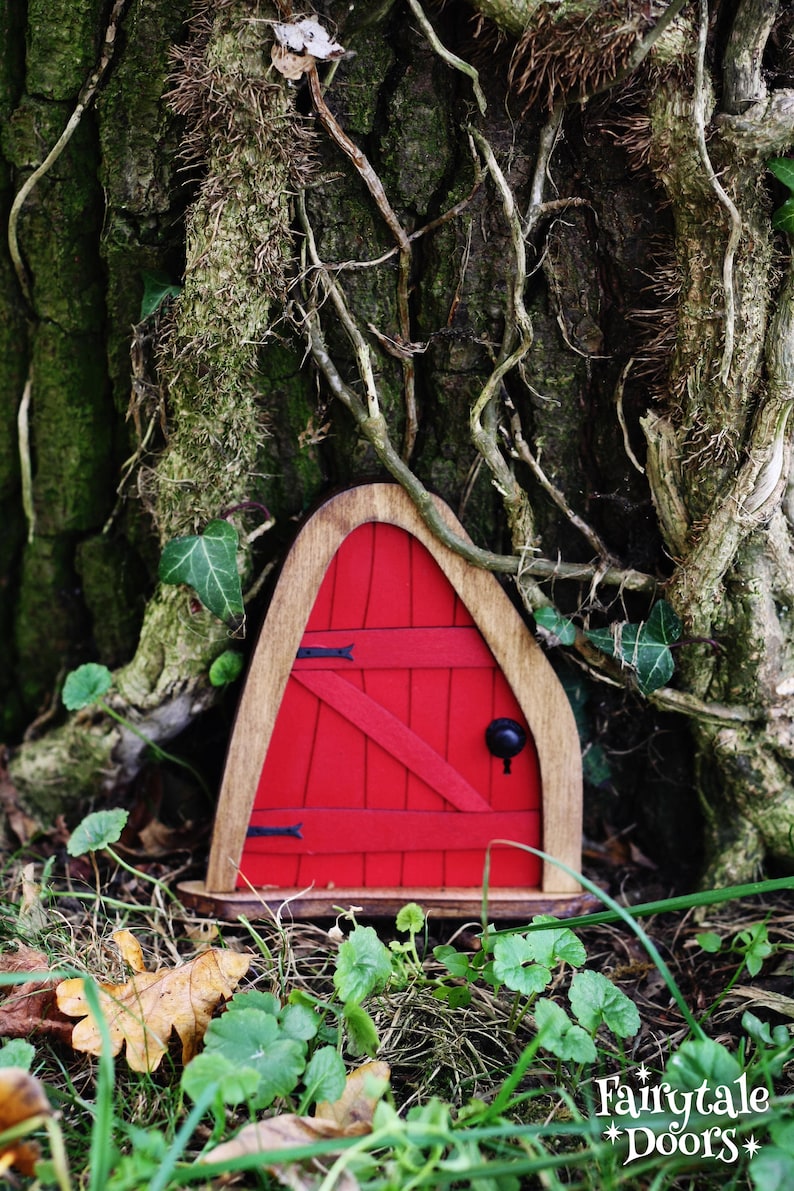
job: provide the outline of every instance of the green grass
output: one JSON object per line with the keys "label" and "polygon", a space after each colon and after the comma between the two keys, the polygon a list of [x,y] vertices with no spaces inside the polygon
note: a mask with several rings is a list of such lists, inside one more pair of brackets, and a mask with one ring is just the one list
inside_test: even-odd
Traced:
{"label": "green grass", "polygon": [[[339,920],[344,942],[315,924],[228,923],[211,943],[250,952],[252,962],[244,986],[224,1012],[291,1049],[295,1086],[285,1094],[262,1093],[273,1071],[252,1041],[248,1054],[243,1028],[206,1036],[207,1054],[220,1054],[231,1036],[234,1071],[251,1068],[244,1096],[210,1074],[183,1086],[183,1067],[174,1049],[154,1073],[135,1073],[111,1051],[94,981],[112,983],[127,979],[110,940],[113,930],[126,926],[143,942],[149,969],[173,967],[196,956],[198,922],[154,887],[149,905],[137,886],[135,902],[85,889],[69,889],[50,871],[34,906],[4,905],[2,951],[13,952],[16,939],[42,951],[47,973],[90,975],[85,991],[106,1035],[98,1060],[32,1035],[31,1069],[55,1111],[0,1133],[0,1149],[29,1132],[43,1153],[36,1177],[7,1172],[10,1186],[96,1191],[158,1191],[217,1187],[234,1175],[236,1187],[279,1187],[277,1172],[288,1167],[293,1185],[313,1191],[381,1191],[469,1187],[484,1191],[561,1187],[590,1191],[740,1188],[775,1191],[794,1184],[794,1108],[790,1055],[794,1048],[787,1023],[760,1009],[728,1018],[719,994],[786,959],[790,943],[761,927],[750,929],[752,905],[741,912],[743,932],[727,927],[724,940],[708,931],[702,941],[720,955],[725,978],[709,1006],[693,1006],[643,920],[648,915],[672,914],[681,924],[689,911],[719,900],[738,911],[750,897],[779,895],[793,884],[774,881],[626,909],[599,892],[612,919],[590,916],[572,923],[535,922],[507,932],[486,928],[476,949],[428,948],[427,925],[417,907],[373,932],[350,915]],[[648,1129],[634,1137],[640,1150],[682,1123],[670,1110],[653,1120],[598,1116],[600,1080],[614,1075],[640,1093],[634,1071],[645,1062],[651,1087],[670,1080],[680,1096],[706,1083],[710,1091],[744,1072],[750,1089],[766,1089],[764,1109],[733,1120],[722,1114],[692,1115],[686,1130],[690,1149],[716,1121],[734,1127],[735,1160],[706,1160],[702,1154],[644,1153],[626,1165],[626,1125]],[[312,1055],[337,1053],[349,1073],[367,1060],[366,1049],[391,1063],[391,1083],[371,1089],[374,1107],[369,1132],[284,1144],[254,1142],[215,1161],[202,1158],[258,1121],[277,1118],[280,1129],[323,1097]],[[659,1021],[643,1021],[620,988],[597,971],[604,941],[635,939],[667,990],[668,1035],[659,1037]],[[0,989],[31,980],[31,973],[3,972]],[[751,1136],[763,1147],[752,1161],[743,1150]],[[613,1118],[623,1133],[615,1144],[604,1135]],[[296,1021],[301,1021],[300,1042],[290,1042]]]}

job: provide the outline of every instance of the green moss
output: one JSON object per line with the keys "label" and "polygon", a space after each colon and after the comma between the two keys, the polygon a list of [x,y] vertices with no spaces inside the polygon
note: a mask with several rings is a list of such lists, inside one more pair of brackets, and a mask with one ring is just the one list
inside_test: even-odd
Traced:
{"label": "green moss", "polygon": [[53,325],[44,323],[36,331],[33,352],[34,385],[32,419],[34,450],[34,499],[38,532],[45,535],[74,530],[90,530],[100,524],[109,511],[109,500],[112,494],[109,453],[108,399],[101,338],[70,336]]}
{"label": "green moss", "polygon": [[454,160],[455,151],[446,98],[452,84],[449,72],[437,73],[430,52],[417,47],[411,62],[389,100],[387,112],[387,130],[381,143],[381,154],[384,164],[384,178],[394,206],[412,211],[422,216],[426,214]]}
{"label": "green moss", "polygon": [[83,633],[82,615],[77,597],[77,582],[72,563],[74,543],[70,537],[62,536],[57,538],[39,537],[25,547],[23,556],[14,636],[19,668],[18,686],[22,702],[29,714],[42,710],[42,704],[52,696],[56,677],[68,659],[75,657],[75,648]]}
{"label": "green moss", "polygon": [[100,0],[28,0],[27,92],[56,100],[69,99],[76,95],[94,66],[99,47],[98,30],[104,31],[104,14],[107,6]]}
{"label": "green moss", "polygon": [[97,660],[112,668],[128,660],[134,652],[143,615],[145,575],[141,562],[122,539],[113,539],[100,533],[89,538],[79,544],[76,554],[76,566],[81,582],[83,598],[91,618],[93,638]]}

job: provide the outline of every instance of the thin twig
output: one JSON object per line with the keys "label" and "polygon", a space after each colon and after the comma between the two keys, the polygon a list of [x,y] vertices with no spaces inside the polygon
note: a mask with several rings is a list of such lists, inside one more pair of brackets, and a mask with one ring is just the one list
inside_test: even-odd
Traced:
{"label": "thin twig", "polygon": [[30,444],[29,418],[32,388],[32,366],[28,373],[17,415],[17,431],[20,468],[20,482],[22,506],[28,529],[27,540],[29,544],[33,542],[35,534],[35,508],[33,492],[32,466]]}
{"label": "thin twig", "polygon": [[451,67],[463,73],[472,80],[472,86],[481,114],[485,116],[487,109],[486,99],[480,85],[478,71],[468,63],[447,49],[440,41],[434,29],[417,0],[408,0],[409,6],[434,51]]}
{"label": "thin twig", "polygon": [[530,192],[530,197],[523,231],[526,238],[534,229],[540,216],[551,158],[561,130],[565,107],[563,102],[557,101],[540,133],[537,155]]}
{"label": "thin twig", "polygon": [[658,582],[653,576],[629,569],[609,568],[602,573],[600,565],[564,563],[515,554],[503,555],[485,550],[454,534],[440,516],[432,497],[418,478],[404,462],[390,441],[385,420],[380,412],[371,418],[364,403],[357,394],[342,378],[328,351],[317,311],[295,304],[302,331],[315,364],[325,379],[331,393],[345,406],[387,470],[406,490],[431,530],[443,543],[473,564],[494,572],[506,574],[527,574],[539,580],[564,579],[585,582],[597,575],[607,585],[654,594],[658,588]]}
{"label": "thin twig", "polygon": [[693,101],[693,117],[699,153],[707,174],[708,180],[718,199],[728,213],[732,225],[723,260],[722,276],[725,305],[725,321],[724,344],[720,375],[720,379],[723,385],[727,384],[734,352],[736,311],[733,272],[735,255],[741,238],[742,226],[740,213],[715,174],[708,152],[705,136],[705,59],[708,25],[708,0],[699,0],[698,50],[696,59],[695,90]]}
{"label": "thin twig", "polygon": [[571,523],[585,538],[591,547],[604,562],[608,563],[612,562],[610,553],[606,545],[595,530],[584,521],[569,505],[564,494],[548,477],[530,448],[523,434],[523,430],[518,412],[509,396],[505,393],[502,398],[511,415],[511,433],[517,456],[529,467],[539,484]]}
{"label": "thin twig", "polygon": [[327,296],[331,299],[355,353],[357,367],[365,390],[368,416],[376,419],[380,415],[379,397],[369,345],[362,334],[349,310],[341,288],[331,276],[319,256],[313,230],[308,218],[305,203],[305,197],[302,191],[298,197],[298,211],[312,265],[320,278]]}
{"label": "thin twig", "polygon": [[116,0],[106,30],[99,62],[94,72],[87,81],[80,93],[77,104],[63,132],[43,161],[28,177],[14,198],[9,215],[7,229],[9,252],[22,291],[27,301],[32,300],[28,276],[20,251],[18,237],[18,225],[21,209],[34,188],[59,158],[79,125],[85,111],[91,102],[109,66],[114,54],[117,26],[127,0]]}
{"label": "thin twig", "polygon": [[[326,105],[315,63],[307,73],[311,97],[319,118],[329,135],[350,160],[367,187],[397,244],[399,252],[398,266],[397,309],[400,336],[405,343],[411,342],[409,287],[411,264],[411,241],[390,203],[382,183],[363,151],[347,135]],[[418,429],[418,420],[415,391],[415,371],[412,356],[401,359],[403,379],[405,410],[405,425],[403,457],[407,462],[412,455]]]}
{"label": "thin twig", "polygon": [[635,358],[631,357],[622,370],[616,384],[613,396],[618,420],[622,434],[625,452],[630,462],[640,474],[645,475],[645,469],[638,461],[631,446],[624,412],[623,401],[625,382],[632,367],[635,362]]}

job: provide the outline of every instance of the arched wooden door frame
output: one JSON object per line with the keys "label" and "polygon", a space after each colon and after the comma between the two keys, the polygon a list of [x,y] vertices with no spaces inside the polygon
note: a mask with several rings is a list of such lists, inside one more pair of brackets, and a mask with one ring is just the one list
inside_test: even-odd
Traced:
{"label": "arched wooden door frame", "polygon": [[[426,525],[412,501],[399,485],[379,483],[348,489],[327,501],[306,521],[287,556],[253,654],[227,754],[205,882],[185,882],[181,892],[208,911],[224,916],[280,904],[300,891],[272,887],[255,893],[234,888],[260,775],[293,662],[326,570],[345,537],[367,522],[384,522],[405,530],[426,547],[470,613],[514,693],[533,736],[540,766],[543,850],[577,871],[581,861],[582,799],[581,755],[576,725],[566,694],[543,652],[494,575],[472,565],[439,541]],[[351,898],[374,913],[389,912],[413,897],[438,914],[469,914],[480,907],[479,891],[410,889],[305,890],[296,911],[305,916],[327,913]],[[581,892],[577,881],[548,860],[543,865],[540,889],[494,889],[488,902],[506,915],[569,901]],[[434,497],[441,515],[457,535],[468,535],[445,503]]]}

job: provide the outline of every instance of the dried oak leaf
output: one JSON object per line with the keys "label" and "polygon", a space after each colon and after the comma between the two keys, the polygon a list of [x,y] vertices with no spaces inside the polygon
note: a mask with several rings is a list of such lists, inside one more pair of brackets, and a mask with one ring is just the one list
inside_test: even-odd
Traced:
{"label": "dried oak leaf", "polygon": [[[374,1061],[362,1065],[347,1077],[344,1094],[337,1102],[317,1104],[315,1117],[283,1114],[247,1125],[230,1141],[221,1144],[203,1155],[201,1161],[207,1163],[223,1163],[241,1156],[275,1150],[287,1150],[322,1140],[355,1137],[370,1132],[376,1104],[380,1098],[378,1084],[389,1083],[390,1067],[383,1061]],[[264,1167],[281,1182],[295,1191],[312,1191],[325,1173],[318,1159],[309,1163],[272,1163]],[[335,1191],[354,1191],[359,1183],[344,1171],[342,1178],[334,1183]],[[333,1156],[339,1151],[331,1151],[328,1156]]]}
{"label": "dried oak leaf", "polygon": [[[196,1053],[214,1011],[221,999],[228,999],[249,967],[250,957],[234,952],[211,949],[177,968],[145,971],[139,945],[129,931],[120,931],[113,935],[134,975],[125,984],[99,984],[99,1001],[111,1038],[113,1054],[118,1054],[126,1042],[127,1063],[133,1071],[151,1071],[156,1069],[167,1050],[172,1031],[176,1031],[182,1043],[182,1058],[185,1063]],[[56,989],[58,1006],[67,1015],[84,1018],[74,1028],[71,1041],[74,1049],[98,1055],[102,1046],[101,1035],[85,996],[83,978],[64,980]]]}
{"label": "dried oak leaf", "polygon": [[[8,986],[5,995],[0,996],[0,1037],[11,1038],[26,1038],[32,1034],[45,1035],[62,1042],[70,1042],[74,1023],[58,1011],[56,1002],[54,982],[42,977],[18,985]],[[45,972],[50,968],[47,955],[20,943],[16,950],[0,953],[0,972]]]}
{"label": "dried oak leaf", "polygon": [[[22,1068],[9,1067],[0,1069],[0,1133],[33,1118],[51,1115],[52,1109],[41,1082]],[[0,1150],[0,1174],[13,1166],[24,1175],[33,1176],[40,1153],[37,1145],[19,1140]]]}

